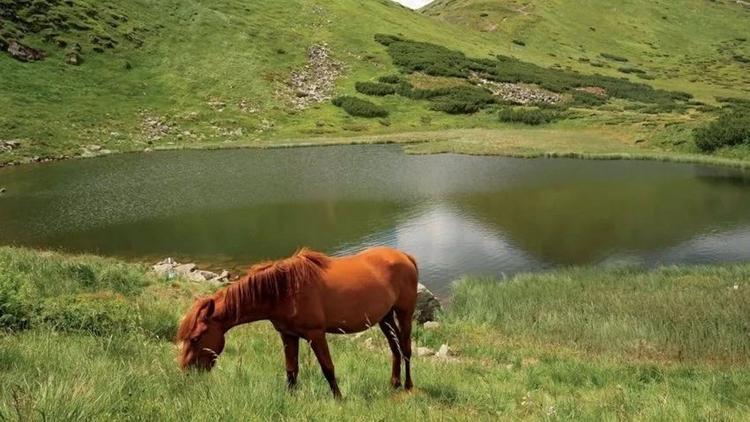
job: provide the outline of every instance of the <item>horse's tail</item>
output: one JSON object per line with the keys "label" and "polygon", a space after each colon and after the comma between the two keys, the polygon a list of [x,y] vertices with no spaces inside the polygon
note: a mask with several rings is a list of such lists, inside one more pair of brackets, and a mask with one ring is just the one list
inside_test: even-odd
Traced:
{"label": "horse's tail", "polygon": [[418,278],[419,271],[417,263],[415,258],[411,255],[407,253],[404,253],[409,260],[410,260],[414,267]]}

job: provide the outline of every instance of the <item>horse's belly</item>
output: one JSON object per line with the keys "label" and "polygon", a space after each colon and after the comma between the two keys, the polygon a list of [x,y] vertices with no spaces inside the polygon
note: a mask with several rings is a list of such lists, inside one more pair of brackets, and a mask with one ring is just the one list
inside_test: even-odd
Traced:
{"label": "horse's belly", "polygon": [[359,301],[355,301],[352,303],[341,302],[326,310],[326,331],[330,333],[354,333],[363,331],[373,326],[377,326],[380,321],[392,309],[392,305],[391,301],[379,303],[355,303]]}

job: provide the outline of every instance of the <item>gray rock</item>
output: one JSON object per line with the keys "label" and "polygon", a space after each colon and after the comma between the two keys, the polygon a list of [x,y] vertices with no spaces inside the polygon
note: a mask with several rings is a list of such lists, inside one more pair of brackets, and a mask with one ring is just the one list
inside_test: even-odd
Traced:
{"label": "gray rock", "polygon": [[0,187],[0,194],[4,194],[6,192],[6,188],[4,187]]}
{"label": "gray rock", "polygon": [[77,66],[81,65],[83,61],[82,56],[77,52],[73,51],[73,52],[68,53],[65,58],[65,63],[72,65]]}
{"label": "gray rock", "polygon": [[41,50],[36,49],[22,44],[14,40],[11,40],[6,51],[14,58],[20,61],[25,62],[32,62],[36,61],[41,60],[45,57],[45,53]]}
{"label": "gray rock", "polygon": [[162,263],[152,266],[152,270],[158,275],[162,277],[170,278],[174,276],[174,265]]}
{"label": "gray rock", "polygon": [[418,286],[417,295],[417,300],[414,318],[418,323],[423,324],[429,321],[434,321],[438,312],[442,309],[441,304],[430,290],[420,283]]}
{"label": "gray rock", "polygon": [[181,275],[186,275],[192,272],[196,269],[196,265],[193,263],[186,263],[188,264],[183,264],[175,266],[174,268],[175,272]]}
{"label": "gray rock", "polygon": [[441,359],[448,359],[450,356],[450,349],[448,345],[446,344],[442,344],[435,356]]}
{"label": "gray rock", "polygon": [[87,147],[87,149],[90,151],[94,151],[94,152],[102,150],[102,148],[100,145],[92,144]]}

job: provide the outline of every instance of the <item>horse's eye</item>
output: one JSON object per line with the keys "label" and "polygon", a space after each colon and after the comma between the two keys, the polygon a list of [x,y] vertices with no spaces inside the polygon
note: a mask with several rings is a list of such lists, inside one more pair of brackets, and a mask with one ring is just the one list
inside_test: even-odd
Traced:
{"label": "horse's eye", "polygon": [[196,344],[198,342],[199,338],[200,337],[193,337],[190,339],[190,343],[192,344]]}

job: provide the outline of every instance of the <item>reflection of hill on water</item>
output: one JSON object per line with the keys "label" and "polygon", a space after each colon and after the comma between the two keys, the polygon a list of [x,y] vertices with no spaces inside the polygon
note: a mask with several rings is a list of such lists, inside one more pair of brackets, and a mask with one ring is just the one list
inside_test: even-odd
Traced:
{"label": "reflection of hill on water", "polygon": [[587,264],[601,260],[614,250],[638,252],[649,252],[672,246],[707,232],[750,224],[750,195],[732,183],[696,183],[689,179],[665,179],[655,179],[646,185],[643,181],[591,182],[555,187],[540,187],[487,194],[466,195],[459,198],[455,203],[480,220],[508,236],[515,244],[536,257],[561,265]]}

